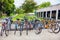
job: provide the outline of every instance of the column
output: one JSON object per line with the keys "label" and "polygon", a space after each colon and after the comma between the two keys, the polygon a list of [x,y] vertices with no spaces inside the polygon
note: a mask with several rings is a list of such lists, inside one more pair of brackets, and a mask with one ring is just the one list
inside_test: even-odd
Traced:
{"label": "column", "polygon": [[44,16],[44,12],[42,12],[42,19]]}
{"label": "column", "polygon": [[39,13],[39,18],[40,16],[40,11]]}
{"label": "column", "polygon": [[50,11],[50,19],[52,16],[52,11]]}
{"label": "column", "polygon": [[38,12],[34,15],[36,15],[37,18],[38,16]]}
{"label": "column", "polygon": [[40,16],[40,11],[39,13],[39,18]]}
{"label": "column", "polygon": [[41,18],[42,16],[42,12],[40,12]]}
{"label": "column", "polygon": [[39,11],[37,16],[38,18],[39,16]]}
{"label": "column", "polygon": [[38,12],[38,17],[40,17],[40,13],[39,15],[40,12]]}
{"label": "column", "polygon": [[44,11],[43,13],[43,19],[44,17]]}
{"label": "column", "polygon": [[58,8],[56,11],[56,22],[58,19]]}
{"label": "column", "polygon": [[41,11],[40,13],[40,18],[41,16]]}
{"label": "column", "polygon": [[46,19],[47,17],[47,10],[46,12]]}
{"label": "column", "polygon": [[38,16],[38,11],[37,13],[37,18]]}

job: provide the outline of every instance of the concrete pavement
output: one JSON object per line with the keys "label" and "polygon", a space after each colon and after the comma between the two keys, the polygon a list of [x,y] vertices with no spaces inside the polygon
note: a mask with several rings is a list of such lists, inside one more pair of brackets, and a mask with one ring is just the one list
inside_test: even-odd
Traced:
{"label": "concrete pavement", "polygon": [[25,29],[20,37],[19,33],[21,32],[17,31],[16,35],[14,35],[14,31],[10,31],[9,36],[6,37],[4,34],[2,37],[0,35],[0,40],[60,40],[60,32],[56,34],[52,33],[49,33],[47,29],[43,29],[41,33],[38,35],[35,34],[34,30],[29,31],[28,35],[26,35],[26,32]]}

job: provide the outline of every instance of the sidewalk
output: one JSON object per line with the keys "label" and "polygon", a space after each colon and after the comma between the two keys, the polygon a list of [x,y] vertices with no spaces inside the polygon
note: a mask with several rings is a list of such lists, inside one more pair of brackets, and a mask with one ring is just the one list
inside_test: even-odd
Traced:
{"label": "sidewalk", "polygon": [[8,37],[5,36],[5,35],[1,37],[0,35],[0,40],[60,40],[60,31],[58,34],[50,33],[49,33],[47,29],[43,29],[41,33],[38,35],[35,34],[34,30],[30,31],[29,31],[28,35],[26,35],[26,31],[23,31],[22,35],[20,37],[19,32],[18,30],[16,33],[16,35],[14,35],[14,31],[10,31],[10,33]]}

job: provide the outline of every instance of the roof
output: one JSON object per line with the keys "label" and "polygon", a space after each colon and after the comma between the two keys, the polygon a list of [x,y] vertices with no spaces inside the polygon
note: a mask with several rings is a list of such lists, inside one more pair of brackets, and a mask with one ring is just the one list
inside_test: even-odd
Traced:
{"label": "roof", "polygon": [[59,9],[60,11],[60,4],[55,4],[57,5],[52,5],[48,7],[42,8],[38,10],[37,11],[37,12],[44,11],[48,11],[55,10]]}

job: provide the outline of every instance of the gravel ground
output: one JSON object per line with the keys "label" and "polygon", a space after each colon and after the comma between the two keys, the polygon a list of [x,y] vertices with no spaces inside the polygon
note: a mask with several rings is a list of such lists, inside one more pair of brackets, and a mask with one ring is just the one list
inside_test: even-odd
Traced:
{"label": "gravel ground", "polygon": [[10,35],[6,37],[5,35],[1,36],[0,35],[0,40],[60,40],[60,32],[56,34],[52,33],[49,33],[47,29],[43,29],[41,33],[38,35],[34,33],[34,30],[29,31],[28,34],[29,35],[26,35],[26,31],[23,31],[21,36],[19,35],[19,31],[16,32],[16,35],[14,35],[14,31],[10,31],[9,34]]}

